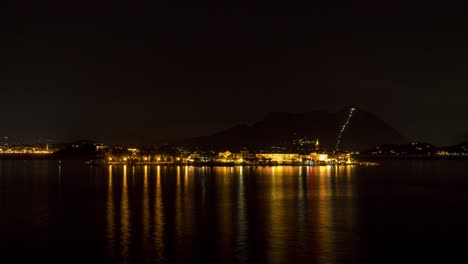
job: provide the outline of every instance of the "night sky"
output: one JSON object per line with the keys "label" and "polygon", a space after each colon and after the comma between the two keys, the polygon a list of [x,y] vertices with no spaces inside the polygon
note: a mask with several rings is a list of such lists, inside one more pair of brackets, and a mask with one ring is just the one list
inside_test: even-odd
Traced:
{"label": "night sky", "polygon": [[467,108],[468,88],[468,26],[463,9],[424,5],[410,6],[406,3],[343,5],[334,2],[327,6],[282,3],[278,4],[245,2],[237,6],[219,3],[203,4],[196,1],[191,5],[171,6],[158,1],[153,5],[118,5],[110,1],[106,4],[64,1],[68,3],[26,7],[22,5],[5,7],[0,10],[0,68],[1,110],[0,135],[17,136],[30,140],[40,137],[57,140],[88,138],[114,143],[152,143],[162,140],[210,134],[236,124],[258,120],[271,111],[301,112],[319,110],[336,111],[347,106],[356,105],[378,115],[407,137],[440,145],[455,143],[468,133]]}

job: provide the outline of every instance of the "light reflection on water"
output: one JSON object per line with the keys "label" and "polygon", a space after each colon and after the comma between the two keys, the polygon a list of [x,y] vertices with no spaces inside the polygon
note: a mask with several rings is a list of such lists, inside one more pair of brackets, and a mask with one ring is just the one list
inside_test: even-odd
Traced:
{"label": "light reflection on water", "polygon": [[128,187],[127,170],[127,166],[124,164],[123,169],[122,185],[121,194],[121,200],[120,213],[121,217],[120,222],[120,236],[121,240],[120,247],[120,252],[124,259],[128,258],[129,250],[129,245],[130,241],[129,240],[130,236],[131,224],[129,220],[130,214],[129,210]]}
{"label": "light reflection on water", "polygon": [[156,184],[156,188],[155,205],[156,209],[155,214],[155,234],[154,232],[155,243],[156,259],[159,263],[165,261],[164,252],[164,238],[163,240],[165,222],[164,219],[164,207],[162,199],[161,180],[161,167],[157,165]]}
{"label": "light reflection on water", "polygon": [[152,252],[149,250],[150,246],[149,245],[151,240],[150,223],[150,206],[148,177],[148,166],[144,166],[144,171],[143,192],[143,198],[142,221],[143,229],[142,227],[143,237],[143,250],[145,254],[148,252]]}
{"label": "light reflection on water", "polygon": [[[455,250],[468,235],[467,193],[468,167],[464,161],[397,162],[376,167],[333,166],[327,167],[178,167],[156,166],[133,167],[129,166],[87,167],[78,161],[0,161],[0,255],[30,257],[32,261],[41,256],[54,257],[58,260],[80,256],[111,263],[214,263],[379,263],[383,260],[396,260],[402,255],[431,260],[434,255],[463,257],[463,250]],[[419,250],[413,245],[423,245],[424,250]]]}
{"label": "light reflection on water", "polygon": [[[293,259],[298,261],[313,258],[322,263],[336,263],[337,229],[333,218],[340,217],[346,226],[353,228],[353,202],[352,167],[241,167],[197,168],[185,166],[181,167],[150,167],[136,168],[120,167],[121,173],[114,174],[114,167],[108,166],[106,213],[107,252],[112,256],[115,252],[115,242],[119,243],[118,259],[125,263],[131,258],[130,254],[141,254],[141,258],[147,261],[165,262],[171,259],[177,262],[185,262],[190,259],[202,259],[206,256],[199,251],[199,247],[207,246],[218,252],[212,260],[222,262],[224,256],[232,256],[235,262],[248,262],[252,260],[266,261],[272,263],[281,263]],[[116,228],[115,219],[116,213],[114,188],[120,188],[120,224]],[[345,204],[339,205],[333,204],[337,197],[344,198]],[[264,250],[267,254],[259,257],[253,250]],[[122,186],[113,186],[113,180],[120,178]],[[197,241],[208,241],[213,240],[212,244],[199,245]],[[334,211],[337,206],[343,210],[338,213]],[[131,179],[127,175],[129,168],[132,172]],[[132,195],[140,191],[142,195]],[[137,212],[142,217],[134,217]],[[181,249],[185,254],[178,254]],[[142,247],[139,250],[131,247]]]}
{"label": "light reflection on water", "polygon": [[242,263],[246,263],[248,259],[248,224],[246,199],[245,195],[243,167],[239,167],[238,170],[237,195],[236,199],[237,203],[237,217],[235,220],[236,226],[235,239],[236,237],[235,246],[235,253],[234,255],[237,261]]}
{"label": "light reflection on water", "polygon": [[[348,246],[337,243],[338,229],[355,229],[354,187],[353,183],[354,167],[213,167],[119,166],[115,166],[86,168],[87,177],[69,177],[70,167],[59,167],[61,171],[55,170],[57,187],[63,193],[74,188],[89,190],[81,194],[90,196],[88,204],[94,203],[93,211],[80,211],[80,200],[73,201],[75,208],[69,207],[92,224],[96,220],[96,230],[102,221],[102,231],[81,230],[84,240],[92,236],[94,241],[103,241],[101,255],[115,262],[175,262],[182,263],[206,260],[210,262],[225,262],[227,258],[237,263],[258,262],[283,263],[290,261],[299,262],[311,259],[323,263],[337,263],[336,251],[347,250]],[[77,196],[67,195],[59,199],[73,199]],[[94,244],[95,254],[99,254],[99,244]],[[65,207],[66,201],[60,201]]]}
{"label": "light reflection on water", "polygon": [[112,166],[111,164],[108,168],[108,187],[106,208],[107,210],[106,220],[107,224],[107,238],[108,244],[107,253],[108,255],[112,255],[115,250],[115,220],[114,222],[115,215],[114,202],[113,183],[113,179]]}

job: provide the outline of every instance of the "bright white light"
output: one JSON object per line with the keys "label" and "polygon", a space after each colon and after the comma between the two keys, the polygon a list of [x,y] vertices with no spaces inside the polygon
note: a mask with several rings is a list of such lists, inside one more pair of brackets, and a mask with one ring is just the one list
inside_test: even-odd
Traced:
{"label": "bright white light", "polygon": [[347,119],[345,123],[342,127],[338,136],[337,145],[336,143],[335,149],[338,149],[339,145],[341,142],[342,135],[346,128],[349,123],[354,111],[357,109],[353,107],[353,108],[350,109],[350,112]]}

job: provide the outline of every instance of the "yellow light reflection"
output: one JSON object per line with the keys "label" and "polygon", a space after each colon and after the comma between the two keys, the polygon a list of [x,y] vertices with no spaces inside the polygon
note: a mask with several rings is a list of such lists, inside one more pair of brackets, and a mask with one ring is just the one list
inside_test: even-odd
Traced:
{"label": "yellow light reflection", "polygon": [[333,212],[333,208],[331,203],[332,195],[331,183],[332,177],[330,177],[332,172],[330,166],[324,167],[321,166],[319,169],[318,180],[319,189],[318,194],[318,220],[319,240],[318,245],[320,249],[319,262],[322,263],[329,262],[334,263],[335,245],[335,238],[333,234],[332,230],[334,230],[334,223],[332,217]]}
{"label": "yellow light reflection", "polygon": [[[176,180],[177,182],[176,186],[175,199],[175,224],[176,234],[175,234],[179,241],[183,234],[183,210],[182,205],[183,207],[182,200],[181,181],[181,179],[180,166],[177,166],[176,171]],[[176,245],[177,247],[182,245]]]}
{"label": "yellow light reflection", "polygon": [[294,200],[287,199],[286,194],[289,193],[286,186],[293,184],[294,178],[285,176],[283,166],[273,167],[271,171],[272,179],[271,183],[269,207],[269,213],[266,224],[268,228],[269,240],[269,262],[277,262],[281,263],[286,261],[287,251],[287,241],[289,241],[294,234],[292,230],[287,230],[288,227],[283,224],[292,220],[296,217],[295,214],[296,209],[293,204]]}
{"label": "yellow light reflection", "polygon": [[164,229],[165,225],[164,221],[164,206],[162,198],[161,178],[160,167],[161,166],[157,166],[156,184],[155,201],[155,219],[154,217],[155,223],[155,247],[157,256],[156,263],[163,263],[166,261],[164,255]]}
{"label": "yellow light reflection", "polygon": [[217,251],[221,252],[221,256],[229,255],[233,254],[232,250],[233,248],[232,244],[233,230],[232,214],[234,209],[232,205],[233,205],[233,201],[231,199],[232,195],[231,176],[231,168],[224,167],[223,171],[219,171],[215,172],[215,180],[216,188],[219,192],[218,200],[216,204],[219,209],[217,210],[218,214],[217,216],[219,225],[218,228],[218,232],[222,234],[220,241],[219,240]]}
{"label": "yellow light reflection", "polygon": [[108,254],[113,255],[115,251],[115,223],[114,219],[115,215],[114,203],[113,192],[112,165],[110,165],[108,169],[108,183],[107,202],[106,207],[107,215],[106,213],[107,231],[106,230],[107,235],[108,249],[107,248]]}
{"label": "yellow light reflection", "polygon": [[188,183],[189,185],[188,180],[188,168],[189,167],[185,166],[184,171],[184,186],[187,191],[188,187]]}
{"label": "yellow light reflection", "polygon": [[247,263],[248,257],[247,253],[248,237],[248,222],[246,204],[246,200],[244,186],[244,176],[243,172],[244,168],[241,166],[239,169],[238,183],[237,204],[237,218],[236,222],[237,226],[236,239],[236,252],[240,253],[236,262],[241,263]]}
{"label": "yellow light reflection", "polygon": [[296,200],[297,200],[296,204],[297,210],[296,224],[297,228],[296,231],[296,235],[298,240],[297,247],[300,251],[308,251],[310,244],[308,243],[309,235],[307,231],[308,229],[308,222],[310,215],[308,215],[307,201],[308,197],[306,193],[307,191],[307,178],[308,178],[307,174],[302,171],[306,169],[302,166],[298,168],[298,172],[292,175],[298,175],[297,180],[297,188],[298,188]]}
{"label": "yellow light reflection", "polygon": [[151,239],[149,235],[150,221],[150,211],[149,213],[150,208],[149,204],[148,183],[148,167],[146,164],[144,167],[144,171],[143,192],[143,207],[142,214],[144,242],[144,248],[148,248],[148,244],[150,239]]}
{"label": "yellow light reflection", "polygon": [[125,164],[123,167],[122,191],[121,206],[120,210],[121,220],[120,226],[121,236],[121,254],[126,257],[128,257],[129,239],[130,234],[129,211],[128,189],[127,182],[127,167]]}
{"label": "yellow light reflection", "polygon": [[180,166],[177,166],[177,178],[176,176],[177,180],[177,186],[179,187],[181,183],[180,175],[181,176],[180,170]]}

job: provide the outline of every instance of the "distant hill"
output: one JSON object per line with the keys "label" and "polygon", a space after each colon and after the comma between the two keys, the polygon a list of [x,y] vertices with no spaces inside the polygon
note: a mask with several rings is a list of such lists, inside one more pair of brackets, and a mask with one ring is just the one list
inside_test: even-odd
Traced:
{"label": "distant hill", "polygon": [[375,147],[365,152],[361,152],[361,154],[366,155],[378,156],[383,157],[389,157],[393,158],[397,156],[404,158],[410,156],[433,156],[445,158],[448,156],[456,157],[456,158],[468,156],[468,141],[451,146],[437,147],[429,143],[413,142],[409,144],[398,145],[396,144],[386,144]]}
{"label": "distant hill", "polygon": [[98,143],[92,140],[79,140],[74,142],[57,144],[57,147],[60,149],[53,154],[53,155],[59,157],[82,157],[95,156],[101,153],[96,149],[97,144],[98,145],[102,145],[102,143]]}
{"label": "distant hill", "polygon": [[[193,146],[204,146],[217,149],[230,149],[234,150],[246,147],[249,149],[268,149],[272,146],[281,146],[287,149],[292,148],[295,141],[302,138],[308,138],[312,140],[319,139],[321,147],[327,149],[333,149],[337,141],[338,135],[349,114],[349,108],[333,113],[320,111],[291,114],[293,113],[279,112],[269,113],[263,120],[256,122],[252,125],[238,125],[208,136],[189,139],[182,142],[183,144]],[[342,142],[340,149],[353,150],[366,150],[375,146],[383,144],[400,144],[407,143],[407,139],[397,131],[384,121],[375,115],[361,109],[357,109],[354,113],[342,137]]]}
{"label": "distant hill", "polygon": [[450,152],[461,153],[468,153],[468,140],[465,141],[460,143],[456,145],[444,148],[446,150]]}
{"label": "distant hill", "polygon": [[462,142],[468,142],[468,134],[465,135],[460,137],[457,141]]}

